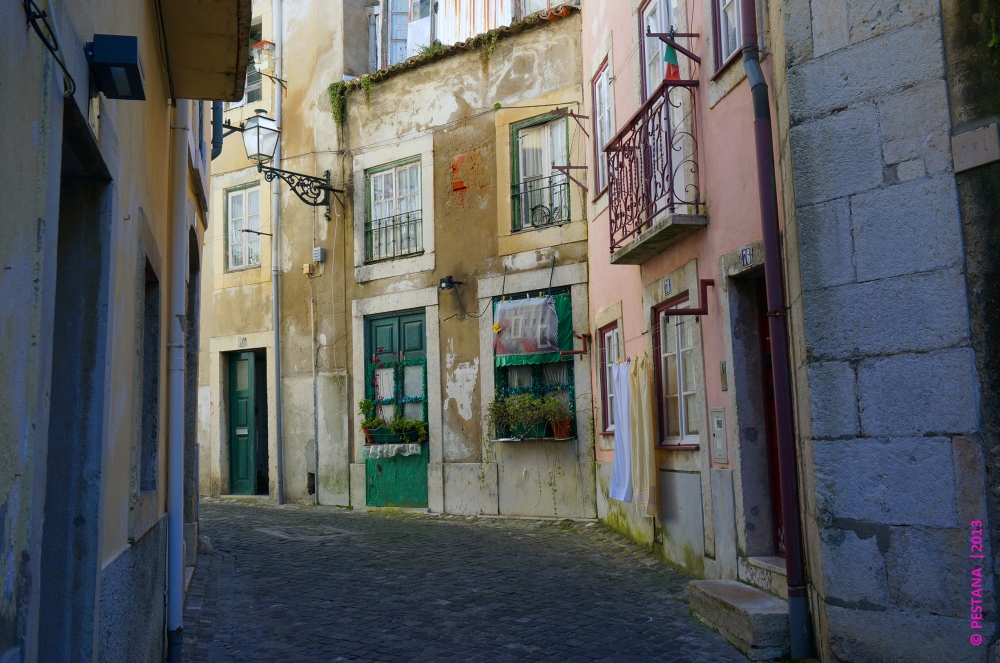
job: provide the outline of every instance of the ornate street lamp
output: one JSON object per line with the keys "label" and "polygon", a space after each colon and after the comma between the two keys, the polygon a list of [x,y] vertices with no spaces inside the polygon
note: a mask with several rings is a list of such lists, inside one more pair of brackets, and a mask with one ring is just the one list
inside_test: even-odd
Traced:
{"label": "ornate street lamp", "polygon": [[272,160],[277,146],[280,131],[275,120],[267,117],[264,109],[255,109],[256,115],[245,123],[241,129],[230,126],[233,130],[242,132],[247,158],[257,164],[258,172],[263,173],[266,181],[271,182],[277,177],[288,184],[293,192],[306,204],[312,206],[327,206],[326,219],[330,220],[330,192],[343,193],[345,191],[331,187],[330,173],[328,169],[322,178],[279,169],[263,165]]}

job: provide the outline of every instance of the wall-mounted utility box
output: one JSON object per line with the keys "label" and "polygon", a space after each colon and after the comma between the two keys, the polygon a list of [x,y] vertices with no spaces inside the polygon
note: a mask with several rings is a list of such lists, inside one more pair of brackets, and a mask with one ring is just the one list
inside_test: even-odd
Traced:
{"label": "wall-mounted utility box", "polygon": [[710,408],[710,420],[712,440],[712,459],[714,463],[721,464],[729,464],[729,458],[725,417],[725,409],[721,407]]}
{"label": "wall-mounted utility box", "polygon": [[313,247],[313,262],[325,262],[326,258],[326,249],[323,247]]}
{"label": "wall-mounted utility box", "polygon": [[137,36],[94,34],[94,41],[85,43],[85,51],[92,75],[100,92],[108,99],[129,100],[145,100],[144,87],[144,75],[139,57]]}

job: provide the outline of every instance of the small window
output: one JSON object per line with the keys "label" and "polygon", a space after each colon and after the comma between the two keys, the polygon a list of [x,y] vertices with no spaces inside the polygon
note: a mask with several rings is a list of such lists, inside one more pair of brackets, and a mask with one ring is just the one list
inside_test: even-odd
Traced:
{"label": "small window", "polygon": [[390,66],[403,62],[407,59],[407,42],[409,18],[409,11],[408,0],[390,0],[390,33],[389,38]]}
{"label": "small window", "polygon": [[[252,57],[247,72],[244,97],[240,101],[226,103],[226,109],[236,108],[246,104],[261,101],[262,97],[262,74],[255,70]],[[249,45],[251,49],[257,44],[263,40],[262,21],[261,17],[256,17],[252,19],[249,36]]]}
{"label": "small window", "polygon": [[[657,390],[660,403],[661,441],[665,444],[698,443],[699,422],[703,419],[698,392],[695,368],[694,343],[696,328],[694,316],[681,316],[669,317],[657,311],[658,330],[657,349],[659,362],[657,380]],[[685,440],[693,436],[695,440]]]}
{"label": "small window", "polygon": [[664,79],[666,74],[665,63],[666,51],[665,44],[657,37],[647,37],[645,33],[665,33],[678,26],[677,0],[650,0],[649,4],[643,9],[641,25],[642,34],[643,76],[643,98],[648,98]]}
{"label": "small window", "polygon": [[569,181],[565,172],[561,172],[554,167],[568,165],[568,125],[565,118],[516,128],[513,153],[514,171],[512,193],[513,231],[551,226],[569,222],[570,214]]}
{"label": "small window", "polygon": [[421,161],[417,160],[367,172],[367,183],[369,206],[365,229],[366,263],[423,253],[423,241],[421,183]]}
{"label": "small window", "polygon": [[227,192],[226,221],[228,229],[228,270],[235,270],[260,266],[260,192],[258,187],[254,186],[249,188]]}
{"label": "small window", "polygon": [[741,20],[738,0],[715,0],[717,9],[717,18],[715,31],[718,45],[718,52],[719,58],[716,68],[720,68],[726,63],[740,50],[741,28]]}
{"label": "small window", "polygon": [[612,368],[622,357],[622,351],[619,330],[616,322],[600,330],[601,390],[603,416],[602,417],[603,431],[608,432],[613,432],[615,427],[615,416],[614,405],[615,401],[614,384],[612,373]]}
{"label": "small window", "polygon": [[160,369],[160,312],[161,302],[159,280],[147,257],[145,264],[145,283],[143,303],[141,367],[142,389],[141,420],[141,439],[139,447],[139,491],[143,492],[157,489],[158,474]]}
{"label": "small window", "polygon": [[523,6],[523,17],[537,12],[547,10],[552,0],[522,0]]}
{"label": "small window", "polygon": [[597,166],[595,170],[595,188],[599,195],[608,187],[608,159],[604,148],[614,135],[615,122],[614,115],[614,101],[612,83],[612,74],[608,59],[606,60],[593,82],[594,133],[595,139],[595,162]]}

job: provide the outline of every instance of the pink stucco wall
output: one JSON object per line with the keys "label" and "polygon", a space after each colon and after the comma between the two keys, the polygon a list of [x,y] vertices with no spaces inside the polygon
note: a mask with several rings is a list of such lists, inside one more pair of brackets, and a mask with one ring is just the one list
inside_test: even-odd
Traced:
{"label": "pink stucco wall", "polygon": [[[603,206],[591,204],[589,244],[591,309],[592,316],[621,300],[624,348],[632,356],[646,349],[646,336],[640,336],[649,326],[649,312],[642,309],[642,288],[696,258],[699,279],[715,279],[717,286],[708,290],[708,314],[700,319],[705,367],[705,431],[708,427],[707,417],[710,407],[729,405],[721,386],[719,363],[725,360],[720,300],[719,256],[735,251],[761,238],[751,96],[745,79],[709,109],[709,80],[714,73],[713,56],[704,38],[686,39],[688,47],[702,58],[697,101],[699,183],[709,220],[708,227],[681,240],[641,266],[614,266],[609,263],[610,234],[608,209],[595,213]],[[615,71],[614,93],[616,130],[620,130],[640,105],[638,78],[639,74],[638,20],[632,2],[620,0],[591,0],[583,4],[583,68],[586,76],[585,103],[592,110],[592,91],[589,80],[608,35],[612,35],[612,59]],[[702,3],[686,3],[690,31],[704,34],[706,29]],[[613,451],[596,450],[598,461],[612,461]],[[598,370],[594,370],[594,393],[599,395]],[[770,62],[764,61],[765,74],[770,78]],[[729,65],[742,70],[740,61]],[[595,430],[601,430],[600,422],[595,419]]]}

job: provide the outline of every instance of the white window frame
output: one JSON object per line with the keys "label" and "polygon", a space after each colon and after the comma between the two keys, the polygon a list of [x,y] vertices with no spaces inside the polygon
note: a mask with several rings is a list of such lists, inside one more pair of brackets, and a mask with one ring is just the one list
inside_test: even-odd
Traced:
{"label": "white window frame", "polygon": [[[366,173],[369,200],[368,223],[373,231],[391,227],[393,218],[406,212],[415,213],[415,223],[407,221],[408,226],[405,233],[398,234],[390,230],[386,241],[378,243],[383,249],[377,251],[373,248],[371,255],[367,255],[366,244],[366,262],[397,259],[411,257],[423,252],[423,230],[422,225],[423,183],[421,158],[383,168],[375,167]],[[417,189],[401,196],[398,185],[400,172],[413,170],[417,175]],[[376,201],[376,181],[390,179],[393,189],[392,197]],[[416,199],[416,208],[399,211],[400,201],[404,199]],[[388,203],[390,213],[376,216],[376,202]],[[397,253],[397,238],[400,245],[399,250],[405,252]]]}
{"label": "white window frame", "polygon": [[593,102],[595,117],[595,141],[597,152],[597,167],[595,171],[596,183],[596,190],[599,194],[607,188],[609,179],[609,171],[608,156],[604,149],[615,133],[615,106],[613,80],[610,56],[593,82]]}
{"label": "white window frame", "polygon": [[[388,0],[388,33],[387,37],[388,49],[388,67],[404,62],[407,58],[407,40],[410,11],[410,5],[409,0]],[[404,33],[402,38],[394,36],[393,31],[394,26],[397,20],[402,22]],[[401,45],[401,58],[397,59],[395,45]],[[403,5],[405,9],[396,9],[396,3]]]}
{"label": "white window frame", "polygon": [[601,358],[602,368],[602,376],[604,392],[603,405],[606,409],[602,423],[607,422],[604,432],[611,432],[615,431],[614,386],[612,368],[622,357],[622,348],[619,325],[615,322],[613,327],[602,332],[602,347],[605,355]]}
{"label": "white window frame", "polygon": [[[257,72],[251,72],[248,70],[246,76],[246,80],[243,97],[239,101],[226,102],[225,110],[229,110],[247,105],[248,101],[249,92],[253,90],[261,90],[261,101],[263,98],[262,75]],[[258,25],[262,25],[262,17],[258,16],[252,19],[251,26]],[[250,77],[252,73],[257,73],[257,81],[251,86]],[[261,38],[263,38],[263,29],[261,26]],[[256,44],[250,41],[251,48]]]}
{"label": "white window frame", "polygon": [[[257,184],[226,191],[226,231],[228,235],[227,255],[226,259],[227,271],[236,271],[260,267],[261,253],[261,245],[260,235],[244,232],[243,230],[260,230],[260,188]],[[239,199],[241,213],[238,217],[233,214],[233,199]],[[242,259],[237,265],[234,260],[234,247],[240,247]],[[252,193],[256,201],[256,214],[250,214]],[[256,261],[251,260],[251,249],[256,249]]]}
{"label": "white window frame", "polygon": [[[702,421],[701,390],[698,383],[697,359],[695,337],[698,329],[693,316],[667,316],[657,311],[657,325],[660,336],[658,364],[660,383],[658,397],[662,402],[657,405],[662,409],[664,420],[663,441],[668,444],[699,444]],[[668,360],[671,355],[674,359],[676,394],[670,394]],[[676,432],[672,430],[670,409],[666,401],[671,398],[677,399]],[[685,346],[685,330],[689,335],[689,344]],[[683,303],[677,308],[686,308],[689,304]]]}
{"label": "white window frame", "polygon": [[[569,153],[570,149],[567,118],[562,117],[545,122],[522,127],[517,130],[518,200],[514,207],[520,207],[516,213],[520,215],[520,231],[530,230],[569,223],[571,218],[569,187],[567,175],[554,169],[552,165],[563,166],[569,165]],[[533,132],[540,132],[542,149],[541,174],[525,175],[525,142],[522,137]],[[535,226],[530,218],[532,205],[536,201],[550,210],[565,208],[565,218]],[[552,152],[553,130],[559,130],[563,136],[565,151],[561,158]],[[540,195],[530,195],[538,185]]]}
{"label": "white window frame", "polygon": [[664,59],[665,55],[665,45],[658,37],[646,37],[647,26],[650,32],[657,33],[669,32],[672,27],[678,27],[678,6],[676,0],[653,0],[643,9],[641,26],[642,34],[640,38],[644,40],[643,57],[642,67],[644,71],[645,87],[643,98],[648,98],[664,79],[665,73]]}
{"label": "white window frame", "polygon": [[[713,0],[717,3],[719,51],[722,60],[718,64],[719,69],[732,58],[735,54],[741,50],[741,23],[740,4],[738,0]],[[734,37],[732,47],[727,49],[729,45],[728,37],[731,33]],[[731,12],[731,17],[727,12]]]}

